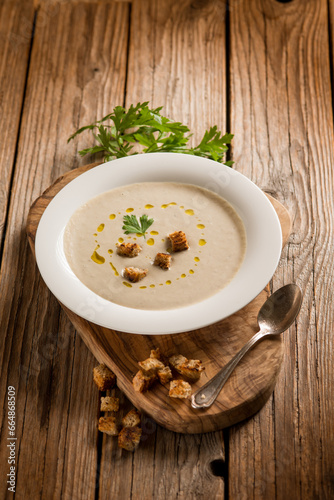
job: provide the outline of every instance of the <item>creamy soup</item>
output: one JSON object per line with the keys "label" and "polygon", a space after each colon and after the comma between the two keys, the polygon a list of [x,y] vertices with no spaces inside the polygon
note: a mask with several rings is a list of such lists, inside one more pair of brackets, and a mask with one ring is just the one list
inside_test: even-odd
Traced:
{"label": "creamy soup", "polygon": [[[66,257],[74,273],[88,288],[109,301],[125,306],[140,309],[172,309],[192,304],[208,298],[226,286],[236,274],[244,258],[246,245],[246,235],[244,226],[240,218],[228,202],[209,190],[193,185],[165,182],[148,182],[119,187],[104,193],[90,200],[75,212],[66,226],[64,237],[64,248]],[[156,253],[171,253],[170,242],[167,235],[176,231],[183,231],[186,235],[189,246],[188,250],[172,253],[170,269],[165,270],[153,265]],[[124,215],[133,214],[138,218],[144,214],[155,220],[144,236],[133,234],[126,235],[122,229]],[[131,258],[118,255],[116,243],[138,243],[142,249],[138,256]],[[148,270],[146,277],[136,283],[131,283],[123,277],[123,272],[126,267],[134,267]]]}

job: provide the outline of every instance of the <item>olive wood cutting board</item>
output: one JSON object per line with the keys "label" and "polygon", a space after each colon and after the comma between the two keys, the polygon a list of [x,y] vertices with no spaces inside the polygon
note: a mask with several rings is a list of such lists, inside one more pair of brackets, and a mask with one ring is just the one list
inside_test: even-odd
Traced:
{"label": "olive wood cutting board", "polygon": [[[149,391],[142,393],[135,392],[132,385],[132,378],[138,370],[137,362],[148,358],[151,349],[159,347],[162,353],[167,356],[179,353],[190,359],[200,359],[206,367],[199,381],[193,384],[193,392],[203,385],[226,364],[257,330],[257,314],[269,294],[266,288],[248,305],[233,315],[217,323],[201,329],[185,333],[169,335],[141,335],[117,332],[97,325],[78,316],[61,304],[72,323],[88,347],[100,363],[104,362],[117,375],[117,385],[138,409],[146,413],[162,426],[175,432],[190,433],[201,433],[221,429],[237,423],[257,412],[266,402],[273,390],[283,358],[283,346],[281,337],[277,336],[260,342],[247,354],[234,371],[211,408],[197,411],[191,407],[190,400],[173,399],[168,396],[168,387],[157,383]],[[68,183],[82,173],[98,164],[90,164],[71,171],[62,176],[41,195],[32,205],[28,216],[27,231],[29,242],[33,252],[37,227],[44,210],[55,195]],[[282,229],[284,246],[288,238],[291,230],[291,221],[288,212],[278,201],[267,195],[279,217]]]}

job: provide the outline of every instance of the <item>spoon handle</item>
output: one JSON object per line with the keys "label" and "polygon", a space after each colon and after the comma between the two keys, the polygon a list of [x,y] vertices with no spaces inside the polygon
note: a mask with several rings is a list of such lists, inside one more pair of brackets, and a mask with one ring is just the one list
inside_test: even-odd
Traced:
{"label": "spoon handle", "polygon": [[191,406],[196,409],[210,407],[216,399],[222,388],[239,362],[243,357],[251,348],[256,342],[269,333],[270,332],[262,332],[261,330],[253,336],[241,349],[219,372],[195,393],[191,397]]}

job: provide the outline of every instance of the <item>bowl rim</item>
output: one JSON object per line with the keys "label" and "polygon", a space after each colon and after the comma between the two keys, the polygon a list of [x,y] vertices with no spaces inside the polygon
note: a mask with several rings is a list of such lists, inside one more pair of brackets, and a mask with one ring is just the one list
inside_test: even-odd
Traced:
{"label": "bowl rim", "polygon": [[[282,235],[281,226],[276,211],[263,191],[244,175],[225,165],[205,158],[177,153],[158,153],[133,155],[103,163],[81,174],[63,187],[51,201],[41,217],[36,233],[35,248],[37,265],[45,283],[58,300],[74,313],[91,322],[110,329],[129,333],[154,335],[179,333],[203,328],[235,313],[254,299],[264,288],[273,276],[280,258],[282,245]],[[102,298],[88,288],[74,275],[66,259],[63,248],[63,236],[66,225],[75,210],[88,200],[115,187],[141,182],[179,182],[198,185],[216,193],[228,201],[243,220],[247,236],[246,256],[237,274],[228,285],[209,298],[197,303],[175,309],[161,310],[142,310],[118,305]]]}

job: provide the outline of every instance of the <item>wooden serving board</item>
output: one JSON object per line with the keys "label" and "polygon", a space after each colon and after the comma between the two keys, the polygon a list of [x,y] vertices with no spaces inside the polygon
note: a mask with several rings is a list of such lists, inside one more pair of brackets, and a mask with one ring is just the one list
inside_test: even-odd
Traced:
{"label": "wooden serving board", "polygon": [[[135,392],[132,385],[132,378],[138,370],[137,362],[148,357],[152,348],[158,348],[167,356],[180,353],[189,358],[202,360],[205,369],[200,380],[192,386],[194,391],[206,382],[223,367],[257,330],[257,314],[268,295],[268,290],[264,290],[246,307],[224,320],[205,328],[185,333],[170,335],[140,335],[117,332],[94,324],[78,316],[61,304],[77,331],[99,362],[104,362],[117,376],[117,385],[138,409],[146,413],[161,425],[175,432],[190,433],[199,433],[217,430],[232,425],[256,413],[266,402],[273,390],[282,360],[283,348],[280,336],[264,340],[255,346],[239,364],[224,387],[213,406],[205,410],[196,410],[191,407],[189,400],[179,400],[168,397],[168,388],[157,383],[151,390],[142,394]],[[28,215],[27,228],[28,239],[33,252],[36,232],[39,221],[45,209],[51,200],[69,181],[98,164],[90,164],[69,172],[61,177],[34,202]],[[283,235],[283,244],[287,242],[291,229],[291,222],[288,212],[278,201],[268,196],[280,219]]]}

